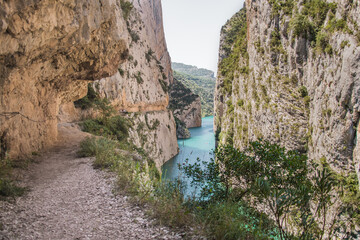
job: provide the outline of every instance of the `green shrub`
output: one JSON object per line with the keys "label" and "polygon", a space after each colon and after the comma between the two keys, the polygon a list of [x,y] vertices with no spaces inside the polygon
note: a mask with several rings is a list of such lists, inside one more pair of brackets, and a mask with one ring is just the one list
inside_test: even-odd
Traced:
{"label": "green shrub", "polygon": [[151,59],[153,58],[153,54],[154,54],[153,50],[151,48],[149,49],[148,50],[145,54],[145,57],[148,63],[150,63]]}
{"label": "green shrub", "polygon": [[308,0],[304,1],[302,11],[295,16],[291,20],[290,25],[294,33],[294,37],[298,37],[301,36],[308,39],[312,42],[317,39],[317,35],[322,29],[328,12],[335,13],[337,6],[335,3],[329,3],[324,0]]}
{"label": "green shrub", "polygon": [[104,138],[100,138],[96,140],[95,141],[95,159],[93,163],[93,167],[96,168],[101,168],[101,169],[114,167],[117,162],[121,158],[116,154],[115,153],[115,149],[116,143],[108,139]]}
{"label": "green shrub", "polygon": [[98,118],[100,119],[89,119],[84,121],[81,125],[83,131],[91,133],[100,136],[106,136],[117,140],[120,141],[126,140],[128,136],[128,131],[131,126],[130,122],[126,119],[120,116],[109,117],[111,118],[105,120]]}
{"label": "green shrub", "polygon": [[338,186],[340,186],[340,194],[342,202],[346,204],[343,207],[342,211],[346,213],[348,217],[349,222],[347,222],[353,226],[351,227],[359,226],[360,224],[360,208],[359,210],[360,198],[359,183],[358,181],[357,174],[354,172],[347,175],[343,174],[338,174],[334,172],[333,172],[338,183]]}
{"label": "green shrub", "polygon": [[8,197],[13,197],[22,196],[27,190],[26,188],[22,187],[20,187],[15,184],[9,179],[4,178],[0,178],[0,200],[1,200]]}
{"label": "green shrub", "polygon": [[15,198],[15,197],[23,195],[27,190],[27,188],[17,186],[12,179],[13,178],[12,174],[13,166],[14,166],[13,161],[6,157],[2,159],[0,157],[0,200],[5,200],[10,197]]}
{"label": "green shrub", "polygon": [[301,86],[298,90],[300,94],[301,97],[304,98],[307,96],[308,96],[308,92],[306,87],[305,86]]}
{"label": "green shrub", "polygon": [[131,40],[136,43],[140,40],[140,36],[138,35],[139,34],[133,31],[129,28],[128,29],[128,30],[130,34]]}
{"label": "green shrub", "polygon": [[142,73],[139,71],[138,70],[137,74],[133,74],[133,76],[136,80],[138,84],[140,84],[144,83],[144,81],[142,77],[141,78]]}
{"label": "green shrub", "polygon": [[291,18],[290,26],[292,27],[293,31],[294,37],[300,37],[300,36],[311,40],[315,40],[314,39],[315,32],[313,24],[310,22],[307,16],[301,14],[297,14],[292,20]]}
{"label": "green shrub", "polygon": [[274,52],[279,53],[280,51],[281,45],[281,41],[279,29],[274,29],[276,30],[272,31],[270,39],[270,48],[272,52]]}
{"label": "green shrub", "polygon": [[239,107],[243,107],[245,103],[243,99],[239,99],[237,103]]}
{"label": "green shrub", "polygon": [[329,42],[329,38],[330,38],[328,34],[324,32],[320,32],[316,37],[316,47],[319,52],[324,52],[331,55],[332,53],[332,48]]}
{"label": "green shrub", "polygon": [[272,9],[272,16],[274,17],[280,15],[281,11],[284,15],[292,15],[292,12],[294,8],[294,0],[269,0],[270,5],[271,3]]}
{"label": "green shrub", "polygon": [[200,218],[207,226],[206,231],[208,236],[210,236],[214,239],[255,239],[253,240],[270,239],[276,236],[276,229],[273,222],[264,214],[258,212],[243,202],[224,201],[224,202],[211,203],[202,208],[199,212]]}
{"label": "green shrub", "polygon": [[[280,239],[322,239],[325,234],[325,226],[330,225],[329,232],[331,237],[338,236],[339,227],[347,213],[340,211],[332,223],[327,218],[332,201],[334,190],[343,185],[335,181],[334,174],[323,165],[312,164],[312,177],[308,176],[309,170],[306,156],[294,151],[287,151],[275,144],[271,144],[266,141],[251,142],[249,147],[243,151],[238,151],[230,145],[219,147],[216,151],[216,161],[204,163],[205,168],[198,163],[181,167],[187,176],[192,178],[192,184],[200,187],[202,202],[210,203],[228,202],[232,204],[239,204],[247,199],[251,199],[252,204],[263,204],[270,212],[271,217],[276,221],[272,222],[277,229],[277,234]],[[353,199],[351,206],[358,204],[359,191],[353,189],[358,189],[358,183],[352,184],[357,176],[351,178],[348,190],[353,193],[350,198]],[[285,218],[296,228],[297,232],[290,233],[289,229],[284,222]],[[356,217],[358,212],[353,207],[349,211]],[[310,210],[310,203],[314,204],[315,212]],[[217,216],[216,219],[226,218],[227,214],[223,216]],[[322,222],[316,222],[320,217],[325,220]],[[235,221],[235,216],[230,220]]]}
{"label": "green shrub", "polygon": [[124,0],[120,0],[120,5],[123,12],[123,16],[126,21],[129,18],[131,11],[133,8],[133,4],[130,2],[128,2]]}
{"label": "green shrub", "polygon": [[123,69],[119,68],[118,70],[121,76],[123,77],[125,73],[125,71]]}
{"label": "green shrub", "polygon": [[97,149],[96,143],[97,145],[96,139],[95,137],[89,138],[91,137],[86,137],[80,144],[80,149],[77,153],[79,157],[92,157],[96,155],[96,147]]}
{"label": "green shrub", "polygon": [[314,24],[316,32],[320,30],[323,25],[327,15],[329,11],[335,13],[337,7],[337,3],[328,3],[327,1],[323,0],[306,0],[304,4],[304,9],[303,7],[302,13],[307,16],[309,16]]}
{"label": "green shrub", "polygon": [[348,40],[344,40],[344,42],[343,40],[340,46],[342,50],[343,49],[347,46],[349,46],[349,41]]}
{"label": "green shrub", "polygon": [[228,100],[226,103],[228,108],[227,111],[228,114],[233,114],[234,110],[234,107],[231,100]]}
{"label": "green shrub", "polygon": [[331,32],[331,33],[335,31],[343,31],[350,32],[350,30],[347,25],[347,23],[345,19],[336,19],[335,17],[330,20],[325,28],[327,30]]}
{"label": "green shrub", "polygon": [[91,108],[95,106],[97,101],[99,101],[100,98],[98,94],[94,89],[91,83],[89,83],[88,86],[88,91],[86,96],[74,102],[75,107],[83,109],[83,110]]}

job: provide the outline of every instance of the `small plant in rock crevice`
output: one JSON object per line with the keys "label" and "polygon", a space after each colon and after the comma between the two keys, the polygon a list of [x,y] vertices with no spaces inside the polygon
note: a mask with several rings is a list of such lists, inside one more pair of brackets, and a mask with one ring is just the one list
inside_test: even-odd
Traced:
{"label": "small plant in rock crevice", "polygon": [[123,12],[124,19],[127,20],[129,18],[131,11],[133,8],[133,4],[130,2],[124,0],[120,0],[120,5]]}

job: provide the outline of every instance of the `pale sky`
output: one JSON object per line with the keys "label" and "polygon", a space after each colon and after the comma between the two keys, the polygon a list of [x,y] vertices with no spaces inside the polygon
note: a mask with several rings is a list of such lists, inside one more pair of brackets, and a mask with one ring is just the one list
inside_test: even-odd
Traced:
{"label": "pale sky", "polygon": [[221,28],[226,22],[230,18],[243,7],[244,0],[162,0],[163,15],[164,21],[165,35],[169,52],[173,62],[178,62],[199,67],[208,69],[216,72],[217,67],[220,32]]}

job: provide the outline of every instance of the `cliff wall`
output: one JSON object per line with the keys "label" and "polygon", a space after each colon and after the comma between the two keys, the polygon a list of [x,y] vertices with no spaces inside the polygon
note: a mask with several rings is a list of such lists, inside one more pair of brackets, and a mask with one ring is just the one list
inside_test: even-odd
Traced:
{"label": "cliff wall", "polygon": [[[171,62],[167,49],[163,30],[161,4],[161,0],[143,1],[117,1],[113,0],[95,1],[17,1],[0,1],[0,96],[1,100],[0,111],[0,124],[1,155],[9,154],[10,157],[21,157],[51,145],[57,138],[57,123],[80,121],[85,117],[96,116],[96,111],[76,109],[73,102],[85,96],[89,81],[102,98],[107,98],[114,109],[120,112],[135,112],[139,114],[129,114],[137,130],[139,125],[150,125],[147,137],[151,143],[142,143],[144,131],[131,134],[131,141],[142,147],[155,161],[158,167],[178,153],[175,124],[172,114],[167,109],[169,102],[168,87],[172,80]],[[162,121],[156,128],[150,123]]]}
{"label": "cliff wall", "polygon": [[174,83],[171,85],[170,94],[170,108],[173,112],[175,117],[180,121],[185,124],[186,129],[187,128],[200,127],[202,122],[201,113],[201,102],[200,97],[192,92],[189,88],[185,87],[183,83],[176,79],[174,79]]}
{"label": "cliff wall", "polygon": [[239,148],[244,148],[249,141],[264,138],[280,144],[289,149],[295,149],[308,154],[310,159],[327,161],[334,170],[345,174],[356,170],[359,175],[359,136],[358,132],[360,105],[360,33],[359,29],[360,13],[359,1],[268,1],[248,0],[244,9],[233,16],[222,29],[221,35],[219,67],[215,98],[215,122],[219,143],[227,142]]}
{"label": "cliff wall", "polygon": [[[138,130],[130,135],[130,141],[134,143],[137,147],[142,148],[155,162],[158,167],[178,153],[175,122],[171,113],[167,108],[169,104],[168,87],[173,80],[170,57],[167,49],[163,30],[161,4],[161,0],[154,0],[150,1],[135,1],[127,5],[128,9],[125,18],[126,30],[128,33],[126,40],[129,47],[127,52],[125,61],[119,65],[114,75],[95,81],[92,85],[96,92],[98,92],[101,98],[106,98],[118,113],[139,113],[137,114],[127,114],[134,124],[134,129]],[[96,116],[96,112],[86,110],[82,111],[74,108],[73,102],[61,106],[61,118],[67,121],[77,121],[85,117]],[[162,123],[156,129],[148,126],[153,126],[150,122]],[[148,139],[148,143],[143,142]]]}
{"label": "cliff wall", "polygon": [[11,157],[19,157],[50,145],[55,141],[57,134],[57,117],[59,106],[62,102],[73,101],[86,94],[86,80],[96,80],[113,75],[118,69],[118,65],[125,60],[127,49],[127,35],[126,26],[120,6],[118,1],[100,1],[94,0],[64,1],[26,1],[22,0],[6,1],[0,0],[0,120],[1,158],[7,154]]}

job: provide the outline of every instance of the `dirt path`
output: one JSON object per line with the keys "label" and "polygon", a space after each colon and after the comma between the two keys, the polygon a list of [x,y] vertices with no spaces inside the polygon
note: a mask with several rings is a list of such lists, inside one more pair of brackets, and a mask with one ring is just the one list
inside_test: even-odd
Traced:
{"label": "dirt path", "polygon": [[16,203],[0,202],[0,222],[3,226],[0,230],[0,239],[104,239],[182,239],[179,235],[166,228],[153,225],[151,220],[147,219],[142,209],[132,206],[125,196],[113,196],[112,191],[114,179],[106,172],[93,169],[90,158],[77,158],[76,153],[79,142],[87,135],[80,132],[70,125],[66,125],[59,128],[60,145],[40,157],[40,163],[31,166],[24,180],[31,190],[28,194],[17,199]]}

